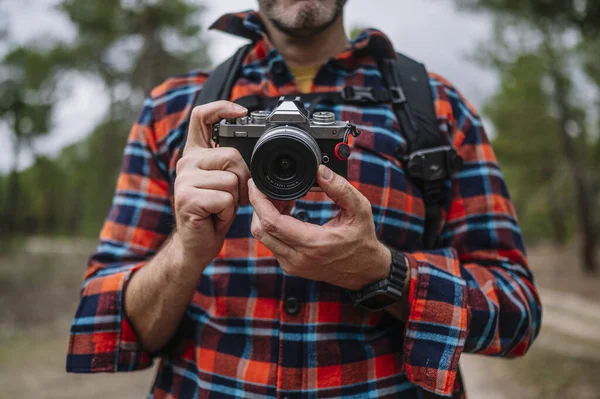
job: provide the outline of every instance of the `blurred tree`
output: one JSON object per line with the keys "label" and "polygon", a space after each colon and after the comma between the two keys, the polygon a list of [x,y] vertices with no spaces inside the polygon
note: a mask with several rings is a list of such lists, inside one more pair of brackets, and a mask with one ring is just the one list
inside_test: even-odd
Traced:
{"label": "blurred tree", "polygon": [[[204,9],[197,0],[62,0],[57,7],[72,23],[76,30],[75,41],[64,44],[54,44],[44,41],[46,50],[40,50],[37,46],[25,45],[17,48],[7,39],[8,53],[0,62],[0,125],[8,126],[16,153],[29,146],[39,136],[49,131],[53,107],[62,100],[74,76],[103,83],[109,100],[107,114],[82,142],[67,147],[54,159],[38,156],[31,168],[18,172],[16,162],[9,176],[0,179],[0,223],[3,229],[8,225],[11,232],[51,234],[55,233],[97,235],[110,203],[127,135],[144,99],[152,88],[168,77],[210,65],[206,43],[202,37],[201,15]],[[0,34],[5,30],[0,22]]]}
{"label": "blurred tree", "polygon": [[587,146],[578,148],[575,137],[580,136],[585,139],[585,115],[584,111],[573,106],[573,86],[565,58],[568,53],[562,45],[561,32],[554,31],[551,26],[542,26],[543,38],[542,50],[546,60],[548,69],[547,74],[552,84],[552,95],[554,104],[560,124],[561,139],[563,152],[569,164],[576,192],[580,239],[582,244],[582,254],[584,270],[590,273],[596,272],[598,268],[597,261],[597,206],[592,187],[590,172],[587,163]]}
{"label": "blurred tree", "polygon": [[124,144],[127,134],[144,98],[152,88],[168,77],[210,65],[206,42],[201,38],[201,14],[204,8],[191,0],[88,0],[84,2],[75,0],[63,0],[59,7],[73,23],[78,33],[76,41],[70,49],[71,66],[78,71],[103,82],[109,97],[107,117],[93,130],[90,140],[93,144],[87,153],[90,166],[82,169],[90,173],[82,184],[83,193],[82,227],[85,232],[97,232],[108,209],[119,168]]}
{"label": "blurred tree", "polygon": [[50,52],[45,52],[32,47],[18,47],[8,52],[2,59],[0,73],[0,119],[8,126],[11,133],[13,161],[6,188],[6,198],[2,215],[4,229],[3,233],[13,234],[16,230],[20,211],[20,186],[18,170],[20,155],[25,146],[32,149],[32,140],[49,132],[54,90],[54,83],[52,79],[52,57]]}
{"label": "blurred tree", "polygon": [[[555,243],[562,244],[566,243],[568,230],[567,223],[568,218],[565,198],[561,198],[561,185],[556,181],[564,181],[561,171],[565,163],[560,161],[560,123],[550,112],[550,102],[544,87],[545,60],[539,54],[525,53],[518,56],[515,62],[506,66],[498,64],[502,71],[500,75],[501,81],[497,94],[488,100],[483,110],[495,127],[497,136],[493,144],[514,198],[518,213],[524,221],[525,235],[529,237],[542,233],[545,237],[550,235]],[[549,216],[550,223],[540,223],[535,216],[540,214],[540,209]]]}
{"label": "blurred tree", "polygon": [[479,9],[496,13],[505,13],[512,16],[519,15],[531,19],[544,19],[556,26],[560,26],[564,28],[572,27],[576,28],[585,35],[595,37],[600,34],[600,2],[596,0],[482,0],[456,0],[458,4],[470,10]]}
{"label": "blurred tree", "polygon": [[[560,159],[551,159],[556,165],[550,165],[547,158],[523,154],[514,146],[506,149],[505,156],[512,150],[517,157],[513,167],[514,180],[529,181],[533,168],[541,168],[556,189],[537,181],[538,187],[544,187],[548,201],[546,216],[553,226],[555,240],[562,241],[566,238],[557,232],[566,228],[564,205],[557,201],[556,188],[564,186],[556,177],[558,172],[557,167],[568,170],[574,196],[574,205],[577,210],[578,234],[580,239],[582,264],[586,272],[597,272],[597,242],[598,226],[596,217],[598,205],[593,188],[593,171],[589,159],[591,144],[587,126],[588,117],[593,116],[577,97],[573,82],[575,70],[581,67],[581,57],[577,57],[577,46],[567,45],[565,38],[574,25],[589,35],[588,41],[594,44],[593,33],[588,27],[588,21],[595,18],[597,10],[596,5],[583,5],[580,11],[585,13],[585,17],[578,22],[567,15],[566,2],[551,2],[532,0],[456,0],[461,5],[492,12],[495,23],[495,42],[484,44],[477,59],[483,64],[504,73],[512,73],[511,82],[521,87],[510,92],[504,85],[497,97],[488,104],[488,111],[498,129],[497,145],[502,146],[503,136],[510,137],[510,128],[521,130],[520,140],[539,147],[527,149],[537,153],[538,148],[546,150],[548,154],[562,154]],[[552,132],[556,133],[555,140],[559,147],[551,151],[543,141]],[[588,62],[588,75],[593,76],[598,57],[595,62]],[[535,97],[522,102],[526,97],[523,92],[536,93]],[[515,120],[518,126],[512,126],[505,119]],[[523,131],[528,123],[522,119],[536,122]],[[530,194],[536,190],[531,184],[528,189]],[[519,108],[533,110],[524,114]],[[494,103],[499,100],[504,100],[505,104]],[[527,195],[527,189],[519,195]],[[523,63],[528,64],[526,68],[522,68]],[[547,7],[539,7],[542,2]]]}

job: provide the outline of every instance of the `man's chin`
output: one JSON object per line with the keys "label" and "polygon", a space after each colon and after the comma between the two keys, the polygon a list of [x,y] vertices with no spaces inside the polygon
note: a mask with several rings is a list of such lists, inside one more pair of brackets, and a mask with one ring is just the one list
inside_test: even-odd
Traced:
{"label": "man's chin", "polygon": [[274,23],[277,29],[281,31],[287,35],[292,37],[303,38],[309,38],[314,36],[324,31],[329,25],[323,27],[299,28],[293,28],[281,26]]}
{"label": "man's chin", "polygon": [[280,23],[280,21],[275,20],[271,20],[271,22],[277,29],[281,31],[287,35],[292,37],[305,38],[309,38],[318,34],[324,31],[332,25],[336,21],[337,17],[328,22],[319,26],[300,26],[296,27],[292,26],[287,26]]}

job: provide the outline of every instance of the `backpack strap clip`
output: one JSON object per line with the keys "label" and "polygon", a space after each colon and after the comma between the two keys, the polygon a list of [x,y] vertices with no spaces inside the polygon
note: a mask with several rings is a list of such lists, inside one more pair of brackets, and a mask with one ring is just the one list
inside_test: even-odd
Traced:
{"label": "backpack strap clip", "polygon": [[455,149],[451,146],[441,146],[439,147],[416,151],[405,157],[408,172],[411,177],[425,181],[432,181],[449,178],[462,167],[463,160],[457,153]]}
{"label": "backpack strap clip", "polygon": [[419,185],[422,191],[423,198],[426,216],[425,225],[424,243],[426,248],[434,248],[438,242],[437,231],[440,221],[440,215],[442,203],[447,199],[448,191],[445,186],[445,182],[449,181],[452,175],[460,170],[463,164],[463,160],[452,146],[439,146],[434,148],[416,151],[412,153],[404,158],[406,168],[405,169],[409,177]]}
{"label": "backpack strap clip", "polygon": [[358,86],[345,86],[340,93],[342,101],[349,103],[368,103],[375,104],[389,102],[392,98],[390,91],[385,88],[364,87]]}
{"label": "backpack strap clip", "polygon": [[401,105],[407,102],[407,99],[405,94],[403,90],[400,86],[389,87],[389,91],[392,103],[395,104]]}

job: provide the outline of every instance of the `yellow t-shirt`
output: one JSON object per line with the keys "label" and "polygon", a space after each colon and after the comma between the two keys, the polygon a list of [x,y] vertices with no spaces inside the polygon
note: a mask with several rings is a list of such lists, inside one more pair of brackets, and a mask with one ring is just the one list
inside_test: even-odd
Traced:
{"label": "yellow t-shirt", "polygon": [[316,74],[320,68],[320,65],[311,65],[307,66],[302,66],[290,67],[290,70],[295,79],[298,86],[303,93],[309,92],[313,81]]}

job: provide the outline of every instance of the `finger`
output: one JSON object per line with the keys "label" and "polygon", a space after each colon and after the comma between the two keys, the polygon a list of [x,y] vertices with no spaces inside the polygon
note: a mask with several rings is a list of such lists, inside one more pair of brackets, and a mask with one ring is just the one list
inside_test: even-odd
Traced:
{"label": "finger", "polygon": [[255,213],[259,218],[264,231],[291,246],[304,246],[319,239],[321,232],[318,226],[302,222],[290,216],[285,215],[281,215],[273,203],[262,193],[257,188],[252,179],[249,180],[249,193],[250,201],[254,208]]}
{"label": "finger", "polygon": [[239,204],[239,183],[237,175],[229,171],[213,170],[208,171],[200,169],[196,169],[192,173],[188,172],[177,176],[178,184],[202,189],[224,191],[230,193],[234,198],[236,204]]}
{"label": "finger", "polygon": [[[237,149],[229,147],[224,147],[207,150],[200,150],[189,153],[185,156],[192,156],[196,157],[195,166],[203,170],[218,170],[227,171],[235,174],[238,179],[239,204],[246,205],[249,203],[248,194],[248,181],[250,178],[250,172],[248,166]],[[197,153],[197,156],[193,156]]]}
{"label": "finger", "polygon": [[367,199],[343,177],[335,173],[330,169],[323,165],[320,165],[317,175],[317,181],[320,187],[327,195],[333,201],[342,209],[351,214],[356,215],[364,212],[368,204],[370,210],[370,205]]}
{"label": "finger", "polygon": [[270,199],[270,200],[281,215],[290,215],[293,208],[295,204],[295,201],[274,200]]}
{"label": "finger", "polygon": [[296,251],[295,249],[273,236],[265,232],[263,228],[259,217],[253,212],[251,227],[251,232],[253,236],[270,250],[276,257],[288,259],[293,256]]}
{"label": "finger", "polygon": [[227,101],[216,101],[210,103],[198,106],[193,109],[191,114],[189,127],[184,152],[189,149],[196,148],[211,148],[212,124],[216,123],[225,118],[234,118],[243,116],[247,113],[247,109],[237,104]]}
{"label": "finger", "polygon": [[189,222],[194,223],[209,218],[212,214],[216,219],[216,230],[220,232],[224,230],[228,229],[235,216],[236,212],[235,202],[233,197],[230,193],[223,191],[200,189],[190,187],[190,188],[177,193],[175,200],[180,209],[180,214],[187,215]]}

